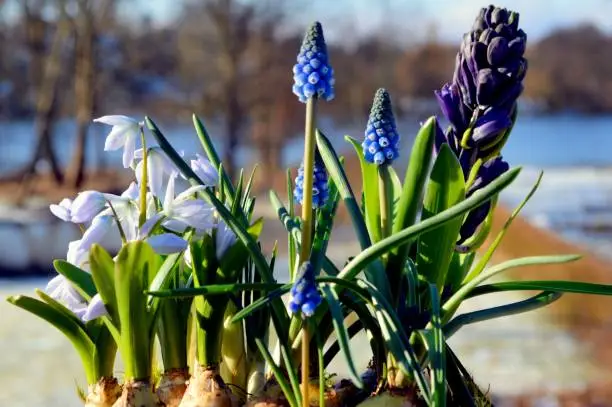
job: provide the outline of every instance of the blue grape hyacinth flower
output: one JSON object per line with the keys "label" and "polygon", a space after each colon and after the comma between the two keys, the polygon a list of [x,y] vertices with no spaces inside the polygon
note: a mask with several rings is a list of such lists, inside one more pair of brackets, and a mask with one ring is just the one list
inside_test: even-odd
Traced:
{"label": "blue grape hyacinth flower", "polygon": [[322,26],[319,22],[315,22],[310,26],[305,35],[297,58],[297,62],[293,68],[294,80],[293,93],[298,96],[299,100],[304,103],[311,97],[317,97],[329,101],[333,99],[335,95],[334,85],[335,81],[334,76],[334,72],[329,62],[326,43],[323,34]]}
{"label": "blue grape hyacinth flower", "polygon": [[399,137],[392,109],[389,93],[384,89],[378,89],[375,95],[373,103],[365,132],[365,138],[362,144],[364,157],[366,161],[377,165],[381,165],[386,163],[391,164],[399,155]]}
{"label": "blue grape hyacinth flower", "polygon": [[[312,207],[316,209],[324,206],[328,199],[329,195],[328,176],[324,166],[317,154],[314,165]],[[295,180],[294,198],[296,203],[303,204],[304,196],[304,168],[303,163],[298,170],[298,174]]]}
{"label": "blue grape hyacinth flower", "polygon": [[289,309],[291,313],[296,314],[301,312],[305,318],[313,315],[316,309],[322,303],[322,298],[316,286],[314,270],[312,264],[307,261],[301,265],[296,279],[290,291],[291,297],[289,303]]}

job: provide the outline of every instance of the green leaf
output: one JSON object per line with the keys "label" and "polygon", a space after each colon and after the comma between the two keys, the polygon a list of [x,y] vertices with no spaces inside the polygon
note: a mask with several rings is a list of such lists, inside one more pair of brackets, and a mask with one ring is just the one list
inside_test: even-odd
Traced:
{"label": "green leaf", "polygon": [[[397,233],[413,225],[416,221],[421,204],[423,195],[431,164],[436,127],[436,117],[431,117],[423,124],[418,133],[413,144],[405,175],[403,187],[397,207],[397,214],[393,226],[393,233]],[[393,250],[389,263],[393,269],[402,269],[410,245],[409,243],[400,246]]]}
{"label": "green leaf", "polygon": [[377,166],[366,161],[363,154],[363,149],[360,142],[351,137],[345,135],[345,140],[352,144],[358,157],[361,169],[362,180],[364,200],[364,204],[365,220],[370,238],[374,243],[382,239],[381,224],[380,205],[379,196]]}
{"label": "green leaf", "polygon": [[382,336],[387,347],[397,362],[403,373],[410,377],[413,377],[419,388],[422,396],[426,403],[430,406],[431,392],[422,373],[418,358],[411,345],[408,337],[399,318],[392,307],[375,286],[366,280],[359,279],[358,284],[365,288],[371,296],[373,308],[381,330]]}
{"label": "green leaf", "polygon": [[431,335],[426,335],[427,339],[429,357],[431,364],[431,379],[433,392],[432,393],[433,401],[432,406],[443,407],[446,405],[446,372],[445,337],[442,328],[440,309],[439,293],[437,287],[433,284],[429,284],[430,299],[431,307],[431,323],[432,327],[431,331],[427,331]]}
{"label": "green leaf", "polygon": [[68,338],[79,355],[85,370],[88,384],[95,384],[98,378],[94,376],[92,355],[95,353],[95,346],[87,334],[83,324],[66,314],[66,312],[70,313],[70,311],[63,312],[44,302],[27,296],[20,295],[8,297],[7,301],[31,313],[48,322],[60,331]]}
{"label": "green leaf", "polygon": [[[538,309],[548,305],[561,298],[562,294],[558,292],[551,292],[545,291],[525,300],[481,310],[471,312],[458,315],[444,326],[444,334],[448,339],[461,328],[466,325],[487,320],[518,314]],[[609,295],[612,295],[612,287],[608,288]]]}
{"label": "green leaf", "polygon": [[114,273],[115,265],[112,258],[104,248],[98,244],[94,244],[90,249],[89,260],[92,278],[113,324],[118,327],[119,316],[115,291],[115,280]]}
{"label": "green leaf", "polygon": [[[371,247],[371,243],[366,225],[343,168],[338,157],[335,152],[331,143],[321,132],[317,131],[316,137],[318,148],[327,170],[330,176],[337,188],[341,198],[344,202],[349,213],[362,250]],[[374,284],[387,298],[391,298],[391,291],[382,264],[378,258],[373,258],[364,268],[368,267],[365,272],[366,278]]]}
{"label": "green leaf", "polygon": [[115,284],[121,339],[119,346],[125,366],[125,373],[127,378],[136,378],[149,377],[151,373],[151,357],[155,318],[154,312],[148,311],[146,290],[160,266],[160,258],[147,243],[140,241],[134,241],[124,245],[117,256],[115,267]]}
{"label": "green leaf", "polygon": [[290,385],[281,369],[276,363],[273,358],[266,346],[260,338],[255,338],[255,340],[257,347],[272,371],[279,385],[291,407],[299,407],[294,394]]}
{"label": "green leaf", "polygon": [[[221,164],[221,161],[212,141],[201,120],[193,113],[193,121],[196,132],[204,150],[209,160],[215,168],[219,168]],[[229,192],[231,199],[230,203],[234,201],[235,191],[233,185],[228,175],[225,170],[221,170],[221,181],[226,192]],[[150,129],[149,123],[147,123],[147,124]]]}
{"label": "green leaf", "polygon": [[147,294],[157,297],[178,299],[181,298],[191,298],[196,296],[209,295],[224,295],[246,291],[256,290],[263,291],[272,291],[281,289],[290,288],[292,284],[266,283],[233,283],[229,284],[218,284],[206,285],[190,288],[179,288],[167,290],[153,291],[148,291]]}
{"label": "green leaf", "polygon": [[248,202],[249,196],[251,192],[255,175],[258,168],[257,163],[253,168],[250,175],[243,193],[243,197],[241,205],[244,213],[248,213]]}
{"label": "green leaf", "polygon": [[[163,290],[169,287],[171,281],[174,276],[179,261],[183,253],[182,252],[168,255],[160,267],[158,272],[155,276],[148,289],[149,292],[154,292]],[[154,308],[158,306],[156,302],[153,298],[149,298],[149,306]]]}
{"label": "green leaf", "polygon": [[464,378],[458,365],[460,362],[458,361],[451,348],[446,343],[446,352],[447,356],[446,361],[447,381],[452,397],[452,402],[456,403],[457,407],[476,407],[476,404],[473,398],[472,394],[468,388],[467,383],[468,378]]}
{"label": "green leaf", "polygon": [[321,289],[326,301],[327,301],[332,318],[335,332],[349,370],[349,376],[355,386],[361,389],[363,388],[363,382],[357,369],[354,363],[354,359],[351,353],[349,336],[345,325],[344,324],[344,316],[339,301],[338,294],[326,284],[321,286]]}
{"label": "green leaf", "polygon": [[[235,218],[220,200],[216,197],[211,189],[207,188],[199,192],[203,199],[214,206],[219,215],[245,245],[263,282],[270,283],[276,282],[266,260],[257,242],[248,232],[244,227],[240,220]],[[199,178],[170,144],[150,118],[146,117],[145,121],[151,133],[158,143],[160,147],[192,185],[202,185],[202,181]],[[287,332],[289,324],[289,319],[285,308],[280,298],[272,302],[272,309],[274,316],[273,321],[278,332]]]}
{"label": "green leaf", "polygon": [[[462,168],[455,155],[447,144],[444,143],[434,164],[423,202],[422,219],[424,221],[456,205],[465,199],[465,183]],[[417,269],[428,281],[437,285],[438,289],[443,289],[450,262],[463,220],[460,216],[446,223],[421,235],[418,243],[417,260]]]}
{"label": "green leaf", "polygon": [[54,260],[53,264],[56,271],[70,281],[78,292],[82,296],[88,301],[97,293],[97,290],[92,277],[91,274],[83,270],[64,260]]}
{"label": "green leaf", "polygon": [[462,202],[432,217],[405,229],[386,238],[364,250],[352,259],[342,270],[338,277],[348,279],[353,279],[362,270],[368,265],[385,253],[402,244],[415,239],[422,234],[435,228],[450,220],[454,219],[463,215],[470,210],[489,200],[512,182],[520,172],[520,168],[514,168],[501,176],[486,187],[476,192]]}
{"label": "green leaf", "polygon": [[612,295],[612,285],[597,284],[593,283],[573,281],[540,280],[542,281],[527,281],[505,282],[494,283],[477,287],[471,291],[468,297],[498,292],[509,291],[536,290],[555,291],[560,292],[599,295]]}
{"label": "green leaf", "polygon": [[473,269],[468,273],[463,282],[466,283],[478,276],[484,269],[492,257],[494,253],[499,246],[510,226],[514,220],[519,214],[522,209],[535,193],[539,186],[543,176],[543,172],[540,173],[532,188],[523,200],[515,209],[507,220],[495,239]]}
{"label": "green leaf", "polygon": [[460,253],[454,250],[449,266],[449,270],[445,285],[447,287],[454,293],[460,286],[465,277],[469,271],[472,265],[476,255],[475,251],[467,253]]}
{"label": "green leaf", "polygon": [[500,273],[509,269],[520,267],[536,265],[545,265],[560,264],[578,260],[581,257],[577,255],[554,255],[550,256],[536,256],[513,259],[491,267],[487,269],[470,281],[465,284],[444,303],[443,308],[444,313],[442,321],[447,322],[465,298],[479,285],[488,279]]}

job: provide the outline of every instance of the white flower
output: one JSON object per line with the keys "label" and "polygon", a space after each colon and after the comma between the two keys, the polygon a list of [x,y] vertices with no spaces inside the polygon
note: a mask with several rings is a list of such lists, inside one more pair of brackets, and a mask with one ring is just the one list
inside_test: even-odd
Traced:
{"label": "white flower", "polygon": [[94,319],[104,316],[109,315],[102,300],[99,293],[93,296],[90,302],[87,306],[83,314],[80,318],[85,322],[88,322]]}
{"label": "white flower", "polygon": [[106,205],[106,199],[103,193],[96,191],[85,191],[78,194],[74,201],[72,203],[70,211],[71,215],[71,221],[75,223],[85,223],[90,221],[104,209]]}
{"label": "white flower", "polygon": [[[176,170],[174,165],[171,161],[165,154],[161,148],[157,147],[152,147],[147,150],[147,185],[151,193],[156,197],[162,196],[163,192],[163,183],[165,174],[173,174]],[[142,182],[143,168],[143,161],[141,160],[135,168],[135,174],[139,186]],[[140,149],[135,152],[135,158],[143,158],[143,150]]]}
{"label": "white flower", "polygon": [[136,182],[132,182],[128,187],[121,195],[122,198],[130,199],[133,200],[137,200],[139,196],[139,186]]}
{"label": "white flower", "polygon": [[216,246],[216,257],[220,260],[227,250],[236,242],[237,238],[233,231],[229,228],[225,222],[221,221],[220,220],[216,228],[216,236],[215,240]]}
{"label": "white flower", "polygon": [[197,230],[202,230],[209,229],[214,226],[214,208],[202,199],[193,198],[194,194],[206,186],[194,186],[189,188],[175,197],[175,182],[177,175],[176,171],[171,175],[167,185],[163,206],[163,212],[164,219],[162,223],[165,228],[180,233],[184,232],[187,227],[191,227]]}
{"label": "white flower", "polygon": [[108,115],[95,119],[93,121],[113,126],[105,141],[105,151],[113,150],[117,150],[122,147],[124,148],[123,155],[123,166],[126,168],[130,167],[134,159],[134,154],[136,145],[136,141],[139,134],[140,126],[138,121],[129,117],[121,115]]}
{"label": "white flower", "polygon": [[71,213],[72,199],[65,198],[58,204],[52,204],[49,206],[50,210],[54,215],[62,220],[69,222],[71,221]]}
{"label": "white flower", "polygon": [[[50,280],[44,291],[51,297],[65,306],[75,314],[79,319],[83,316],[86,310],[87,304],[82,296],[78,292],[70,281],[60,274]],[[72,264],[83,269],[88,257],[88,252],[80,249],[80,241],[69,242],[67,257],[67,261]]]}
{"label": "white flower", "polygon": [[113,216],[104,213],[94,217],[89,228],[85,231],[81,240],[81,244],[80,246],[81,250],[89,250],[93,244],[100,243],[102,240],[111,229],[115,222]]}
{"label": "white flower", "polygon": [[200,179],[205,187],[213,187],[217,185],[219,181],[219,177],[217,169],[213,166],[211,162],[202,156],[196,153],[196,160],[190,160],[190,167]]}

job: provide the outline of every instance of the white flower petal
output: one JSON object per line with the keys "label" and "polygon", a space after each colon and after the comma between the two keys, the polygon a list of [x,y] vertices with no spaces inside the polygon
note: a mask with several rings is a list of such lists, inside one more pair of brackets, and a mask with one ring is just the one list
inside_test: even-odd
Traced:
{"label": "white flower petal", "polygon": [[132,164],[135,158],[134,156],[136,144],[137,135],[131,128],[125,138],[124,148],[123,155],[122,160],[123,158],[123,164],[124,168],[129,168]]}
{"label": "white flower petal", "polygon": [[211,187],[217,185],[219,180],[218,177],[218,173],[217,169],[213,166],[211,162],[202,156],[196,153],[196,160],[191,160],[190,165],[192,169],[200,179],[203,183],[203,185]]}
{"label": "white flower petal", "polygon": [[72,203],[71,210],[71,221],[75,223],[85,223],[90,221],[105,208],[106,202],[104,195],[97,191],[84,191],[79,194]]}
{"label": "white flower petal", "polygon": [[181,193],[176,197],[175,201],[182,201],[191,198],[193,198],[194,194],[207,188],[207,186],[199,185],[198,186],[194,186],[190,187]]}
{"label": "white flower petal", "polygon": [[91,300],[85,311],[81,317],[84,322],[88,322],[94,319],[104,316],[109,315],[102,300],[100,294],[96,294]]}
{"label": "white flower petal", "polygon": [[170,176],[168,181],[164,198],[163,208],[169,215],[172,210],[172,204],[174,200],[175,190],[175,181],[177,176],[177,172],[173,172]]}
{"label": "white flower petal", "polygon": [[185,223],[185,222],[178,220],[169,218],[163,221],[162,224],[165,228],[173,232],[179,233],[183,233],[190,226]]}
{"label": "white flower petal", "polygon": [[133,200],[136,200],[139,196],[139,187],[137,183],[136,182],[132,182],[129,186],[121,195],[121,197],[126,198]]}
{"label": "white flower petal", "polygon": [[109,215],[97,215],[92,221],[92,223],[89,228],[85,231],[81,240],[80,248],[83,250],[89,250],[93,244],[100,243],[112,227],[114,223],[114,218]]}
{"label": "white flower petal", "polygon": [[219,222],[216,231],[216,240],[215,238],[216,246],[216,257],[220,260],[227,250],[236,242],[237,238],[233,231],[223,222]]}
{"label": "white flower petal", "polygon": [[163,184],[164,166],[163,161],[153,154],[152,154],[147,157],[149,158],[147,163],[148,171],[148,178],[147,183],[152,194],[156,197],[161,197],[163,193]]}
{"label": "white flower petal", "polygon": [[94,122],[101,123],[113,126],[122,125],[126,126],[124,125],[138,126],[138,122],[136,119],[123,115],[106,115],[93,120]]}
{"label": "white flower petal", "polygon": [[87,265],[89,254],[88,250],[85,250],[81,248],[82,243],[80,239],[69,243],[68,248],[66,259],[67,261],[75,266],[87,271]]}
{"label": "white flower petal", "polygon": [[139,236],[140,238],[144,238],[148,236],[151,232],[152,230],[164,216],[163,213],[156,213],[144,223],[140,229]]}
{"label": "white flower petal", "polygon": [[185,240],[178,236],[170,233],[163,234],[152,236],[145,240],[149,243],[155,252],[162,255],[176,253],[183,251],[187,248],[188,244]]}
{"label": "white flower petal", "polygon": [[58,204],[52,204],[49,206],[50,210],[54,215],[62,220],[70,222],[71,218],[71,213],[72,199],[65,198]]}
{"label": "white flower petal", "polygon": [[126,140],[129,133],[131,129],[129,126],[114,126],[111,131],[107,136],[105,142],[104,151],[111,151],[118,150],[126,144]]}
{"label": "white flower petal", "polygon": [[173,209],[173,219],[179,220],[196,229],[206,229],[212,227],[214,223],[214,208],[202,200],[189,200],[176,203]]}
{"label": "white flower petal", "polygon": [[191,249],[189,245],[188,245],[183,254],[183,258],[185,262],[186,265],[190,268],[192,267],[193,259],[192,261]]}

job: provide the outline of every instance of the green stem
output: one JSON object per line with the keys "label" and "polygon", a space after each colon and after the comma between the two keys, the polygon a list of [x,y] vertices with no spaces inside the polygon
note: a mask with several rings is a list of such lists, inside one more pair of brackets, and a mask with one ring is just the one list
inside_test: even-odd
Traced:
{"label": "green stem", "polygon": [[139,196],[140,203],[139,226],[140,228],[146,221],[146,210],[147,204],[146,200],[147,196],[147,189],[148,159],[148,154],[146,145],[146,141],[143,127],[140,128],[140,133],[143,152],[143,161],[141,182],[140,189],[140,198]]}
{"label": "green stem", "polygon": [[194,300],[196,303],[196,315],[198,327],[197,330],[197,355],[198,363],[202,366],[217,366],[221,361],[221,346],[223,327],[223,319],[227,303],[227,297],[216,298],[208,300],[202,297],[198,297]]}
{"label": "green stem", "polygon": [[389,199],[392,195],[391,182],[388,165],[386,163],[378,166],[378,174],[379,196],[380,205],[381,227],[383,238],[390,236],[392,228],[392,214],[391,199]]}
{"label": "green stem", "polygon": [[312,205],[315,150],[316,105],[317,99],[313,97],[308,100],[306,106],[305,136],[304,155],[303,163],[304,169],[303,192],[302,215],[302,233],[300,259],[300,264],[308,260],[310,254],[312,239],[312,224],[313,212]]}
{"label": "green stem", "polygon": [[169,299],[161,302],[159,310],[160,314],[158,322],[158,335],[161,349],[163,365],[165,370],[185,368],[188,366],[187,359],[187,317],[181,313],[184,301]]}

